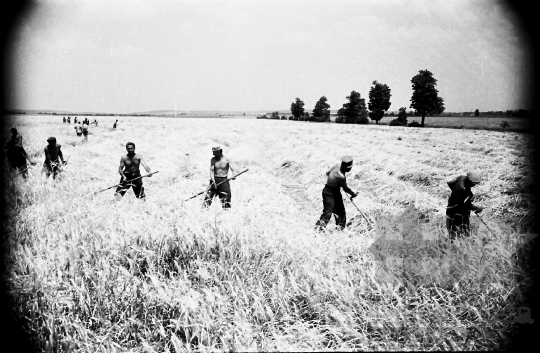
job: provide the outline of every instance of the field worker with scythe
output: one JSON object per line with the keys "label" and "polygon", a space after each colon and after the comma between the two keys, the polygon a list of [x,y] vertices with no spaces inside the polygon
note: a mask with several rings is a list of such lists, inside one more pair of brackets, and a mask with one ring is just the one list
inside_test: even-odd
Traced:
{"label": "field worker with scythe", "polygon": [[86,121],[82,124],[82,133],[84,137],[84,140],[87,141],[88,139],[88,135],[89,131],[88,130],[89,126]]}
{"label": "field worker with scythe", "polygon": [[[53,173],[53,179],[56,179],[57,173],[61,170],[60,167],[66,163],[64,160],[63,155],[61,149],[61,145],[56,143],[56,137],[50,137],[47,139],[48,145],[44,149],[45,156],[45,160],[43,164],[43,168],[41,174],[45,173],[47,178]],[[57,159],[60,158],[60,161]]]}
{"label": "field worker with scythe", "polygon": [[[146,200],[143,184],[139,168],[140,164],[144,167],[147,173],[151,173],[151,170],[144,160],[142,155],[135,153],[135,144],[129,141],[126,145],[127,154],[122,156],[120,161],[119,172],[121,176],[120,185],[116,188],[115,195],[116,200],[120,200],[131,186],[132,187],[136,197],[140,199]],[[147,176],[151,178],[151,175]]]}
{"label": "field worker with scythe", "polygon": [[10,139],[6,145],[8,162],[9,162],[11,169],[18,168],[25,179],[27,176],[27,168],[26,159],[32,165],[36,165],[37,163],[30,159],[24,148],[22,144],[22,135],[18,134],[17,128],[11,128],[12,135]]}
{"label": "field worker with scythe", "polygon": [[74,128],[76,132],[77,136],[81,136],[82,134],[82,128],[80,120],[75,126]]}
{"label": "field worker with scythe", "polygon": [[[222,148],[218,146],[211,148],[214,156],[211,160],[210,173],[210,184],[204,199],[204,205],[208,207],[211,205],[214,196],[218,195],[222,203],[224,209],[229,209],[231,206],[231,200],[232,196],[229,181],[227,181],[229,169],[234,176],[234,170],[231,165],[231,159],[223,155]],[[232,180],[237,179],[233,177]]]}
{"label": "field worker with scythe", "polygon": [[341,164],[337,164],[325,173],[328,176],[326,184],[322,191],[323,205],[323,212],[316,224],[316,230],[322,231],[331,219],[332,214],[334,214],[337,226],[338,225],[342,231],[346,224],[346,214],[340,189],[342,188],[346,192],[353,198],[357,196],[358,194],[354,192],[347,186],[345,174],[352,169],[353,159],[349,156],[344,156],[341,160]]}
{"label": "field worker with scythe", "polygon": [[471,188],[477,185],[481,182],[481,177],[479,172],[475,171],[469,171],[466,176],[459,176],[453,180],[447,183],[452,192],[448,200],[448,204],[446,212],[446,224],[450,239],[453,240],[457,237],[470,236],[470,218],[471,210],[478,214],[483,210],[483,208],[472,204],[474,197]]}

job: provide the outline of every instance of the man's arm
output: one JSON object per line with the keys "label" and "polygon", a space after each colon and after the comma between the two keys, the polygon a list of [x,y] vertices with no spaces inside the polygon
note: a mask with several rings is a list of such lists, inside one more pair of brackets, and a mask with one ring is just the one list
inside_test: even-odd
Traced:
{"label": "man's arm", "polygon": [[349,188],[346,182],[346,178],[344,177],[339,177],[340,184],[344,191],[346,192],[353,197],[353,198],[357,196],[357,194]]}
{"label": "man's arm", "polygon": [[213,158],[211,159],[210,174],[210,182],[214,184],[215,185],[214,173],[215,167],[215,158]]}
{"label": "man's arm", "polygon": [[484,208],[482,207],[471,204],[471,210],[476,213],[478,214],[478,213],[482,212]]}
{"label": "man's arm", "polygon": [[231,179],[235,180],[236,178],[234,176],[234,170],[232,166],[232,161],[229,157],[228,159],[227,157],[229,168],[233,176],[233,178]]}
{"label": "man's arm", "polygon": [[50,162],[51,160],[49,152],[47,147],[44,148],[45,159],[45,163]]}
{"label": "man's arm", "polygon": [[[145,169],[148,172],[146,173],[151,173],[151,169],[150,168],[146,163],[142,156],[140,156],[140,161],[142,165]],[[152,175],[148,176],[151,177],[151,176]]]}
{"label": "man's arm", "polygon": [[123,170],[125,166],[125,158],[123,157],[121,157],[119,169],[119,174],[121,175],[122,179],[126,179],[125,174],[124,174]]}

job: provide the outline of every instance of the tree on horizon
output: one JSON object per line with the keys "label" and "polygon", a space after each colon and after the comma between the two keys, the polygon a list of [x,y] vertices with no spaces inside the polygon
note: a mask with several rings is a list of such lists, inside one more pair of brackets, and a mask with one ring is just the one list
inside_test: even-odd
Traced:
{"label": "tree on horizon", "polygon": [[431,72],[427,70],[420,70],[418,74],[414,76],[411,80],[413,92],[411,99],[411,103],[410,107],[416,110],[422,116],[421,125],[423,128],[426,114],[431,113],[440,114],[445,110],[443,98],[438,96],[438,90],[435,88],[437,80],[433,76]]}
{"label": "tree on horizon", "polygon": [[304,102],[298,98],[296,98],[296,101],[291,104],[291,109],[290,107],[291,112],[295,118],[298,118],[304,115]]}
{"label": "tree on horizon", "polygon": [[339,109],[337,113],[340,119],[339,121],[343,123],[367,124],[370,122],[367,118],[365,99],[361,97],[360,93],[353,90],[350,95],[346,97],[349,101],[349,102],[343,104],[343,107]]}
{"label": "tree on horizon", "polygon": [[376,121],[376,125],[383,118],[384,114],[390,107],[391,103],[390,104],[391,91],[389,87],[385,84],[380,83],[375,80],[369,92],[369,100],[368,107],[370,111],[369,114],[370,119]]}

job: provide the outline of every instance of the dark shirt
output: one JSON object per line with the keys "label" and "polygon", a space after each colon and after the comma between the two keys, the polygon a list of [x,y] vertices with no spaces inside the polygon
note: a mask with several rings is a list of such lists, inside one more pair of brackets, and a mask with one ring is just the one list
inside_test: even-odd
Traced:
{"label": "dark shirt", "polygon": [[18,134],[16,135],[12,135],[11,137],[11,141],[12,141],[14,146],[17,146],[22,147],[22,135]]}
{"label": "dark shirt", "polygon": [[460,176],[455,179],[447,183],[449,187],[452,191],[448,200],[448,204],[446,212],[447,216],[454,216],[455,214],[459,214],[464,215],[469,214],[471,210],[475,210],[478,208],[472,204],[474,197],[470,187],[466,182],[466,176]]}

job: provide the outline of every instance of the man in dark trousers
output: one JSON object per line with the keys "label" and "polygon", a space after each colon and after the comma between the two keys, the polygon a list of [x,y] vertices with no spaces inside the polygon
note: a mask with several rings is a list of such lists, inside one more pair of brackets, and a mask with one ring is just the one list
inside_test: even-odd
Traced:
{"label": "man in dark trousers", "polygon": [[66,123],[66,118],[64,115],[63,119],[63,123]]}
{"label": "man in dark trousers", "polygon": [[55,180],[61,166],[65,164],[65,163],[61,149],[61,145],[56,143],[56,137],[50,137],[47,139],[48,145],[44,149],[45,156],[45,160],[43,165],[42,174],[45,172],[47,179],[52,173]]}
{"label": "man in dark trousers", "polygon": [[113,124],[113,129],[116,129],[118,121],[117,119]]}
{"label": "man in dark trousers", "polygon": [[121,199],[129,188],[132,187],[136,197],[145,200],[146,194],[145,196],[142,178],[132,181],[130,180],[141,177],[139,166],[142,165],[149,174],[151,170],[144,160],[142,155],[135,153],[135,144],[129,141],[126,145],[127,154],[121,157],[119,169],[119,174],[121,175],[120,184],[117,188],[115,193],[115,197],[117,200]]}
{"label": "man in dark trousers", "polygon": [[89,126],[90,125],[86,124],[86,120],[82,125],[82,133],[84,137],[84,140],[87,141],[88,139],[88,135],[89,131],[88,130]]}
{"label": "man in dark trousers", "polygon": [[469,171],[466,176],[459,176],[455,179],[447,183],[452,192],[448,200],[448,204],[446,212],[446,224],[450,239],[453,240],[457,237],[470,236],[470,212],[480,213],[484,208],[472,204],[474,197],[471,188],[475,186],[481,182],[481,177],[479,172],[475,171]]}
{"label": "man in dark trousers", "polygon": [[[210,183],[209,188],[205,196],[204,203],[205,206],[210,206],[213,198],[217,195],[220,199],[222,203],[222,207],[228,210],[231,206],[231,200],[232,196],[229,181],[227,181],[229,169],[234,176],[234,171],[231,165],[231,159],[223,155],[222,148],[218,146],[211,148],[214,156],[211,160],[210,173]],[[231,179],[235,181],[235,178]]]}
{"label": "man in dark trousers", "polygon": [[19,134],[16,128],[11,128],[12,135],[10,139],[6,145],[8,162],[9,162],[11,169],[18,168],[21,172],[21,173],[25,179],[28,175],[27,173],[28,167],[26,163],[27,159],[32,165],[36,165],[37,163],[30,159],[24,148],[22,144],[22,135]]}
{"label": "man in dark trousers", "polygon": [[322,231],[330,220],[333,213],[337,224],[342,231],[346,224],[346,214],[340,189],[343,188],[344,191],[351,195],[351,198],[357,197],[357,193],[354,192],[347,186],[345,174],[352,169],[353,160],[351,156],[346,156],[341,159],[341,164],[337,164],[325,173],[328,176],[326,184],[322,191],[323,205],[323,212],[316,224],[316,230]]}

